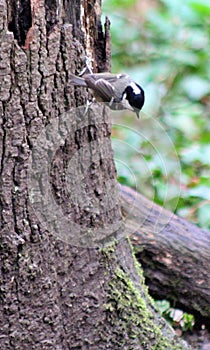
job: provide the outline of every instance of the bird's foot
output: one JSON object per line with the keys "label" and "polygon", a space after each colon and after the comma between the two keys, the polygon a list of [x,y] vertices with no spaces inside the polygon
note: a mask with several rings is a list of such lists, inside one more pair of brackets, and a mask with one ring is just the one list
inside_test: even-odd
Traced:
{"label": "bird's foot", "polygon": [[86,103],[86,105],[84,115],[86,116],[90,107],[93,103],[95,101],[91,101],[87,100]]}

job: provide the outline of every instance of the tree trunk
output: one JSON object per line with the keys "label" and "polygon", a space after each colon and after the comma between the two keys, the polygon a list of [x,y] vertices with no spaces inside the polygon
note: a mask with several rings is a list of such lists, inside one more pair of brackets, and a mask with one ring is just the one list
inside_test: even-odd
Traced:
{"label": "tree trunk", "polygon": [[204,323],[209,327],[210,323],[209,305],[210,301],[209,275],[210,267],[210,234],[208,230],[203,230],[157,205],[133,190],[125,186],[121,186],[121,195],[123,212],[126,218],[125,222],[127,231],[131,236],[131,240],[135,248],[137,259],[141,262],[145,274],[146,282],[149,287],[150,294],[157,299],[166,299],[171,301],[173,305],[193,314],[196,316],[196,322],[198,326]]}
{"label": "tree trunk", "polygon": [[0,289],[1,293],[0,346],[1,350],[12,349],[96,349],[188,349],[187,345],[178,340],[169,326],[155,312],[146,290],[141,272],[133,256],[127,239],[123,237],[123,231],[116,174],[110,142],[111,126],[105,106],[94,106],[85,113],[85,109],[74,107],[84,103],[88,93],[83,90],[68,87],[68,73],[81,70],[86,52],[93,63],[93,69],[109,69],[109,34],[107,21],[104,35],[100,23],[99,3],[92,0],[87,2],[45,0],[0,0],[0,33],[1,37],[0,63],[1,86],[0,91],[1,129],[1,203],[1,274]]}

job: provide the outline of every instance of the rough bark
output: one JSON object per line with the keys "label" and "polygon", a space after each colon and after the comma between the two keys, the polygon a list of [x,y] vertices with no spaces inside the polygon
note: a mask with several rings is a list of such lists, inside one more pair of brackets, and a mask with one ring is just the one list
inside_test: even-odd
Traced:
{"label": "rough bark", "polygon": [[209,311],[210,299],[210,278],[210,234],[208,230],[203,230],[157,205],[133,190],[125,186],[121,186],[121,195],[123,212],[126,218],[125,222],[127,231],[131,236],[131,240],[135,248],[137,258],[141,263],[143,267],[147,284],[151,295],[157,299],[166,299],[171,300],[173,305],[192,313],[196,316],[197,326],[205,322],[208,327],[210,324],[210,315]]}
{"label": "rough bark", "polygon": [[[117,190],[116,175],[110,141],[111,126],[104,106],[93,106],[86,115],[82,109],[71,108],[84,103],[88,93],[68,87],[68,72],[79,71],[84,63],[85,50],[97,71],[109,66],[109,24],[107,20],[105,36],[102,31],[99,15],[100,4],[94,0],[86,1],[0,0],[0,74],[1,78],[0,99],[1,120],[0,124],[1,194],[0,199],[1,213],[1,271],[0,290],[1,294],[0,349],[58,349],[139,349],[188,349],[187,345],[177,340],[172,330],[155,312],[144,285],[143,277],[134,259],[127,239],[123,238],[123,233],[119,197]],[[104,242],[109,244],[101,247]]]}

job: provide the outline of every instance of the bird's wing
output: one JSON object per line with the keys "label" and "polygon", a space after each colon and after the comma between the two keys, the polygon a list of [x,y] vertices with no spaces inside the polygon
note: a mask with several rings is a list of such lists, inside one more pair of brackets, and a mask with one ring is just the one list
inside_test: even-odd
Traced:
{"label": "bird's wing", "polygon": [[115,98],[115,88],[106,80],[102,78],[96,80],[93,76],[89,75],[87,75],[86,77],[85,75],[85,80],[88,87],[94,91],[97,96],[101,98],[104,102],[110,102],[111,98]]}
{"label": "bird's wing", "polygon": [[69,75],[69,79],[70,85],[79,86],[87,87],[87,85],[85,81],[86,80],[82,78],[70,73]]}

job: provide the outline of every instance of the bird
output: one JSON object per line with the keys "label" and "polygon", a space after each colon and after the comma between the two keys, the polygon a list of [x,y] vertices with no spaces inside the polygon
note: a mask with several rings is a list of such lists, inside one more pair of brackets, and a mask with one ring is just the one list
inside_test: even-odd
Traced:
{"label": "bird", "polygon": [[145,98],[144,90],[140,85],[133,81],[129,75],[123,73],[119,74],[113,74],[108,72],[100,73],[94,73],[90,72],[81,76],[77,76],[71,73],[69,75],[69,81],[70,85],[78,86],[87,88],[91,89],[96,100],[96,101],[108,103],[108,105],[111,109],[118,110],[128,109],[136,113],[136,114],[139,119],[139,113],[142,108],[144,104]]}

